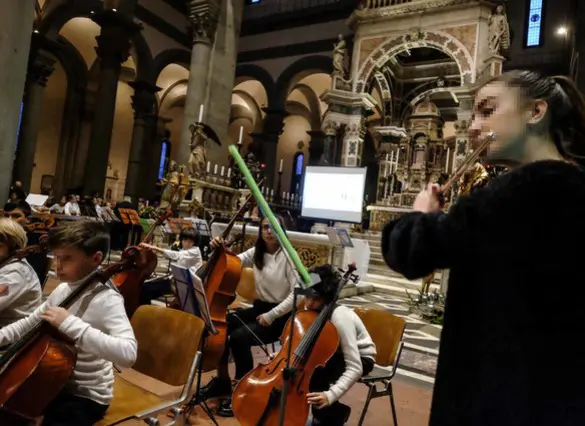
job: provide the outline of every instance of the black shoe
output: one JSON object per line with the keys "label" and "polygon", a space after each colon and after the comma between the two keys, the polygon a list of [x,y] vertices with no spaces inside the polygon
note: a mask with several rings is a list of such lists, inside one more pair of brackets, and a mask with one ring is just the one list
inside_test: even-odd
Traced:
{"label": "black shoe", "polygon": [[217,414],[221,417],[234,417],[233,411],[232,408],[232,404],[231,397],[230,399],[223,401],[220,406]]}
{"label": "black shoe", "polygon": [[208,384],[200,388],[198,395],[200,399],[204,400],[214,398],[222,397],[231,396],[232,391],[231,380],[226,380],[215,377],[210,380]]}

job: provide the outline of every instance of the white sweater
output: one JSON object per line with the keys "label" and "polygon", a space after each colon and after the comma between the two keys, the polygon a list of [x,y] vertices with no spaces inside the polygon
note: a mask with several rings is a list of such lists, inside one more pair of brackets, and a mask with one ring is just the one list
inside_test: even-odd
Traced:
{"label": "white sweater", "polygon": [[193,274],[202,266],[202,257],[200,249],[197,247],[193,247],[185,250],[176,251],[167,249],[163,250],[163,254],[167,259],[171,260],[172,264],[182,268],[187,269]]}
{"label": "white sweater", "polygon": [[8,285],[8,290],[0,296],[0,328],[8,325],[33,313],[35,309],[39,307],[42,301],[41,288],[37,275],[34,270],[27,261],[23,260],[10,262],[0,269],[0,285]]}
{"label": "white sweater", "polygon": [[[75,341],[78,355],[72,378],[65,388],[74,395],[87,398],[103,405],[108,405],[113,397],[114,374],[112,362],[121,367],[131,367],[137,359],[137,345],[133,331],[125,311],[123,297],[115,290],[97,282],[67,310],[71,313],[59,327],[60,331]],[[41,313],[49,307],[56,306],[70,294],[74,287],[62,282],[51,294],[46,301],[29,316],[0,330],[0,346],[17,341],[39,322]]]}
{"label": "white sweater", "polygon": [[345,371],[326,393],[329,402],[332,403],[338,400],[362,377],[363,371],[361,357],[370,358],[375,361],[376,351],[375,346],[369,334],[360,318],[353,310],[343,306],[338,306],[334,309],[331,320],[338,332],[341,350],[345,361]]}
{"label": "white sweater", "polygon": [[292,309],[294,297],[293,290],[298,281],[298,276],[288,263],[285,253],[280,249],[273,254],[264,253],[264,266],[261,271],[254,265],[254,258],[255,248],[252,248],[238,255],[242,262],[242,266],[247,267],[252,267],[255,280],[256,291],[259,300],[271,303],[277,303],[279,304],[263,316],[268,323],[272,323],[276,319],[290,312]]}

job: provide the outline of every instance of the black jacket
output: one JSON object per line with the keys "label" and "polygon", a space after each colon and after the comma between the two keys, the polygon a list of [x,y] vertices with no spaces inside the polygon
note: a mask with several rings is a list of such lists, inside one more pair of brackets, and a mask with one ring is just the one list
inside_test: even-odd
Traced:
{"label": "black jacket", "polygon": [[451,269],[430,422],[430,426],[552,426],[585,425],[585,329],[584,309],[585,293],[585,172],[576,166],[556,161],[544,161],[523,166],[493,180],[488,186],[460,199],[448,213],[412,213],[386,225],[382,238],[382,249],[387,264],[410,279],[421,278],[436,269]]}

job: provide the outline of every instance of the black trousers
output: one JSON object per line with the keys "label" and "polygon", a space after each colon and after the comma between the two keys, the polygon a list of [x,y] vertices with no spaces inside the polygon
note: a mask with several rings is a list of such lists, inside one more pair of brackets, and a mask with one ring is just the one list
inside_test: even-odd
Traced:
{"label": "black trousers", "polygon": [[276,304],[255,300],[252,308],[242,309],[228,315],[227,319],[228,327],[228,339],[225,352],[222,357],[222,362],[227,362],[229,355],[228,349],[231,350],[236,367],[236,372],[235,379],[239,380],[250,371],[254,368],[253,359],[251,348],[260,344],[257,341],[235,316],[239,317],[266,345],[276,341],[280,338],[289,316],[289,314],[275,320],[272,324],[266,327],[259,324],[256,320],[258,316],[266,313],[276,306]]}
{"label": "black trousers", "polygon": [[156,299],[165,295],[174,293],[173,292],[170,279],[166,278],[162,278],[160,279],[156,279],[152,281],[143,283],[141,287],[141,298],[140,305],[147,305],[151,304],[151,300]]}
{"label": "black trousers", "polygon": [[[323,392],[329,390],[330,386],[336,382],[345,370],[345,363],[342,352],[339,349],[326,364],[323,368],[316,369],[312,376],[309,388],[310,392]],[[329,406],[321,409],[314,407],[312,409],[313,418],[319,421],[321,424],[329,426],[342,426],[345,422],[345,415],[346,411],[341,402],[337,401]],[[370,373],[374,366],[373,359],[361,357],[363,371],[362,375],[364,376]]]}
{"label": "black trousers", "polygon": [[89,399],[72,395],[66,392],[62,392],[56,399],[52,401],[45,411],[42,426],[92,426],[103,418],[109,406],[100,404]]}

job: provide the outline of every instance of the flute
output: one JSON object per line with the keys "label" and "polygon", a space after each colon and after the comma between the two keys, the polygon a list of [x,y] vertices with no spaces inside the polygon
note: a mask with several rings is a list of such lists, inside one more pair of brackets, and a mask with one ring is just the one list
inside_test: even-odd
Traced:
{"label": "flute", "polygon": [[296,251],[286,236],[257,185],[252,175],[235,145],[230,145],[229,152],[231,154],[240,170],[252,194],[268,220],[276,236],[288,257],[300,276],[304,288],[313,284],[313,280],[306,269]]}

